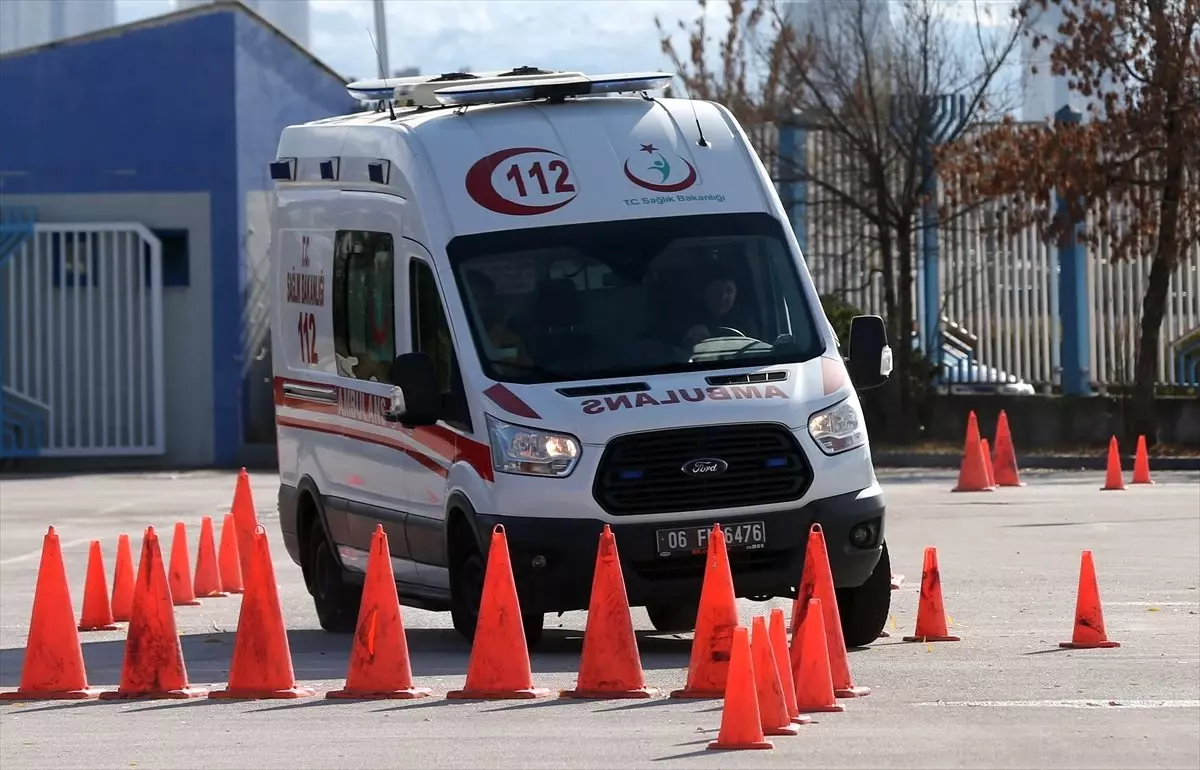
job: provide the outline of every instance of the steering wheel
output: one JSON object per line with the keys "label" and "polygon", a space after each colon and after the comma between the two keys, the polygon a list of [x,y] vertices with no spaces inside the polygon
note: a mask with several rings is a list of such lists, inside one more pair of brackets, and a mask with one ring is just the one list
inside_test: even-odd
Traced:
{"label": "steering wheel", "polygon": [[715,328],[717,332],[725,331],[732,332],[732,336],[743,337],[747,337],[749,336],[740,331],[731,327],[725,326],[719,326]]}

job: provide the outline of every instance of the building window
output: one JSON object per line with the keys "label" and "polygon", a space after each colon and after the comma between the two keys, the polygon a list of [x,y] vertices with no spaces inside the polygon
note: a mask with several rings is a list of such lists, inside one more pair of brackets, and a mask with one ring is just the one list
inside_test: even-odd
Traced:
{"label": "building window", "polygon": [[390,382],[390,368],[396,354],[394,301],[393,240],[389,233],[357,231],[337,231],[335,239],[332,310],[334,322],[334,338],[338,373],[344,376],[386,383]]}
{"label": "building window", "polygon": [[[47,237],[50,248],[53,285],[57,288],[99,286],[105,281],[134,282],[133,273],[138,269],[131,259],[136,258],[139,243],[142,260],[141,271],[141,285],[146,288],[151,288],[151,246],[133,232],[105,232],[81,230],[51,233]],[[159,239],[161,246],[161,278],[163,287],[187,287],[190,283],[190,231],[186,229],[158,229],[150,231]]]}
{"label": "building window", "polygon": [[424,262],[415,258],[410,261],[409,280],[412,351],[426,353],[432,361],[438,376],[439,388],[442,398],[443,418],[447,423],[466,431],[471,431],[471,420],[450,329],[432,269]]}
{"label": "building window", "polygon": [[[185,229],[156,229],[151,231],[161,242],[161,263],[162,285],[166,287],[187,287],[190,283],[190,231]],[[149,246],[146,245],[146,271],[149,272]]]}

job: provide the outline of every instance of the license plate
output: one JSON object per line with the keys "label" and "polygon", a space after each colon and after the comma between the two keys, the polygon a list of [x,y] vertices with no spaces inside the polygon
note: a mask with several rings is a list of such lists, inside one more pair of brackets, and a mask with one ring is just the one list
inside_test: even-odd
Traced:
{"label": "license plate", "polygon": [[[680,527],[657,530],[657,546],[659,555],[663,557],[680,554],[702,553],[706,551],[712,527]],[[721,526],[728,549],[753,550],[765,548],[765,524],[761,521],[751,521]]]}

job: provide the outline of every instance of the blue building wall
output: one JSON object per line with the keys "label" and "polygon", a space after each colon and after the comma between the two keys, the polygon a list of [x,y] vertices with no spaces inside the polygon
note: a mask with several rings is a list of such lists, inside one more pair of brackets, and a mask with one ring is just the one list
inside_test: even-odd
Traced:
{"label": "blue building wall", "polygon": [[271,188],[267,165],[273,157],[283,127],[355,109],[340,79],[246,10],[217,6],[141,22],[116,32],[39,48],[0,59],[0,103],[8,107],[0,121],[0,169],[26,173],[5,175],[2,190],[5,196],[206,191],[211,195],[213,407],[214,464],[227,465],[236,460],[242,441],[242,323],[245,268],[245,194]]}
{"label": "blue building wall", "polygon": [[[276,32],[247,14],[237,13],[234,19],[236,98],[237,208],[238,233],[248,233],[246,194],[273,189],[267,166],[276,156],[280,134],[286,126],[349,112],[357,108],[357,103],[349,97],[343,81],[328,74]],[[245,280],[248,274],[246,246],[248,238],[239,238],[239,265],[237,274],[214,286],[216,304],[224,301],[224,296],[242,298],[235,312],[215,313],[214,343],[228,349],[214,350],[216,393],[232,395],[230,399],[217,402],[217,447],[236,446],[248,421],[241,411],[252,407],[251,390],[263,387],[262,377],[254,372],[243,375],[247,363],[240,324],[248,289]]]}

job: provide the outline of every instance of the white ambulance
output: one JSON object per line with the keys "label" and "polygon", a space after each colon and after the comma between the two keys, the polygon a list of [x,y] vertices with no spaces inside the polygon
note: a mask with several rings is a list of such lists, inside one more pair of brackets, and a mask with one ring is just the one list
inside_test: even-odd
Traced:
{"label": "white ambulance", "polygon": [[876,640],[888,615],[891,585],[881,496],[856,390],[882,385],[891,372],[891,351],[879,316],[857,316],[843,358],[770,177],[734,117],[719,104],[660,96],[672,76],[658,72],[599,76],[523,69],[350,84],[351,92],[377,109],[285,128],[270,172],[277,185],[272,237],[273,351],[282,533],[289,554],[301,567],[324,629],[353,630],[373,529],[385,526],[400,598],[408,606],[451,611],[455,628],[471,639],[494,525],[505,526],[529,643],[541,637],[544,614],[587,609],[599,532],[606,523],[615,531],[631,606],[644,608],[658,631],[687,631],[694,626],[708,534],[715,521],[724,527],[738,597],[794,597],[811,523],[823,525],[848,645]]}

